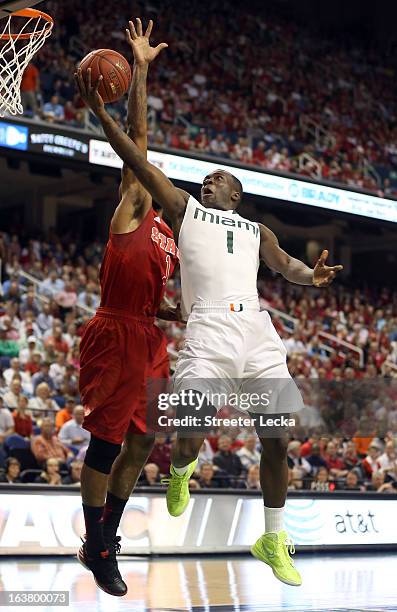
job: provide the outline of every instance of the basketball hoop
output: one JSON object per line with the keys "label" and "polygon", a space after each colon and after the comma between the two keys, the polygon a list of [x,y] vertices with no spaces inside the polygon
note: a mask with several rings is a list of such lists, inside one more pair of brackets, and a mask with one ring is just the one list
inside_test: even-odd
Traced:
{"label": "basketball hoop", "polygon": [[52,32],[54,22],[52,17],[38,10],[29,8],[12,13],[6,20],[6,25],[2,31],[0,27],[0,117],[4,116],[5,111],[15,115],[23,113],[23,107],[21,103],[21,83],[24,71],[34,55],[40,50]]}

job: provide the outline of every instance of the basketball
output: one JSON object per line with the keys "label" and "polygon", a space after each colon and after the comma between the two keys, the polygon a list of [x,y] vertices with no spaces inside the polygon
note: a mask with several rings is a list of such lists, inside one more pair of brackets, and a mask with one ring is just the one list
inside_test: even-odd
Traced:
{"label": "basketball", "polygon": [[91,68],[91,73],[92,83],[94,84],[102,74],[103,80],[99,87],[99,92],[105,103],[112,103],[117,101],[128,92],[132,77],[130,65],[124,56],[114,50],[108,49],[101,49],[90,52],[81,62],[80,67],[85,78],[87,69]]}

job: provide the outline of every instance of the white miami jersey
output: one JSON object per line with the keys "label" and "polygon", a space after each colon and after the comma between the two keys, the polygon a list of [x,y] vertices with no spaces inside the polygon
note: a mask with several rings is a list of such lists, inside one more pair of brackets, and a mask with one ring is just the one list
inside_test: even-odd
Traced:
{"label": "white miami jersey", "polygon": [[185,315],[189,315],[195,302],[224,302],[237,305],[248,302],[258,305],[257,278],[259,263],[260,233],[258,224],[245,219],[234,211],[225,211],[204,207],[190,195],[179,235],[180,264],[182,291],[182,310]]}

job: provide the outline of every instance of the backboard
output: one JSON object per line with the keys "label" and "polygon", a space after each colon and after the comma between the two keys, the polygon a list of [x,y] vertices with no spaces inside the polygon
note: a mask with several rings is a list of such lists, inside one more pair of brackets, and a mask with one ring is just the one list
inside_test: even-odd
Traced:
{"label": "backboard", "polygon": [[38,4],[42,3],[43,0],[0,0],[0,19],[8,16],[12,13],[16,11],[24,9],[33,7]]}

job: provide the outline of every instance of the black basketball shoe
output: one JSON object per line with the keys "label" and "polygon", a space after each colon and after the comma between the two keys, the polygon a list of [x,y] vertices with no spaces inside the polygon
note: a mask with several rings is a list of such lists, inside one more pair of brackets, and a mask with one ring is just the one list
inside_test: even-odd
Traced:
{"label": "black basketball shoe", "polygon": [[98,587],[108,594],[115,596],[122,596],[126,595],[128,589],[126,584],[123,580],[119,571],[117,562],[116,555],[120,550],[120,537],[116,537],[109,546],[107,550],[94,554],[88,554],[86,541],[84,541],[77,554],[77,559],[84,567],[92,572],[96,583]]}

